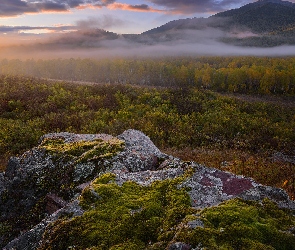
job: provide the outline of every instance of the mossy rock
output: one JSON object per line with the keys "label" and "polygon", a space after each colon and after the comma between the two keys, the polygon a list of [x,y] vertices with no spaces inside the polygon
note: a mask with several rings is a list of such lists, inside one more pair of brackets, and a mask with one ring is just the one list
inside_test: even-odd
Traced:
{"label": "mossy rock", "polygon": [[[84,249],[94,247],[98,249],[144,249],[149,246],[158,242],[159,237],[164,238],[161,240],[167,242],[171,241],[174,234],[166,234],[167,231],[175,231],[178,224],[186,215],[194,212],[190,205],[190,199],[186,190],[176,188],[182,182],[183,178],[170,179],[163,181],[156,181],[150,186],[142,186],[134,182],[125,182],[121,187],[115,183],[115,175],[111,174],[105,174],[95,180],[91,186],[92,192],[87,189],[82,193],[80,204],[83,208],[87,210],[84,215],[70,220],[57,221],[45,234],[46,241],[41,249],[66,249],[70,246],[75,245],[77,249]],[[94,191],[97,194],[92,197]]]}
{"label": "mossy rock", "polygon": [[189,243],[194,246],[200,245],[209,249],[280,249],[284,250],[289,249],[295,249],[295,235],[289,230],[295,226],[295,219],[294,214],[290,211],[281,209],[275,204],[266,198],[262,202],[246,201],[237,198],[222,203],[218,206],[204,209],[197,217],[204,222],[204,227],[198,227],[191,229],[186,228],[180,231],[176,240]]}
{"label": "mossy rock", "polygon": [[[54,192],[66,199],[70,198],[71,196],[70,192],[75,192],[74,188],[80,183],[92,180],[99,172],[104,171],[105,166],[103,164],[104,160],[108,159],[114,156],[119,152],[123,150],[124,142],[116,138],[108,140],[97,139],[92,141],[85,141],[65,142],[65,140],[61,138],[48,138],[43,140],[38,149],[44,149],[47,153],[51,155],[55,165],[55,167],[51,169],[46,169],[43,180],[39,183],[39,189],[45,192]],[[77,176],[80,170],[82,177]]]}
{"label": "mossy rock", "polygon": [[[278,208],[276,204],[266,199],[261,202],[247,201],[238,198],[221,203],[219,206],[198,210],[192,208],[187,190],[178,187],[185,180],[183,176],[177,178],[154,182],[149,186],[142,186],[134,182],[124,182],[121,187],[115,183],[115,174],[105,174],[96,179],[91,186],[82,193],[80,204],[86,211],[82,216],[55,222],[45,233],[44,237],[45,241],[40,249],[67,249],[75,244],[75,249],[165,249],[173,242],[183,242],[190,245],[194,248],[201,247],[207,249],[294,249],[295,243],[295,236],[290,229],[295,227],[295,218],[291,211]],[[193,228],[189,226],[191,220],[200,220],[202,225]]]}
{"label": "mossy rock", "polygon": [[[71,200],[81,190],[76,188],[81,184],[93,180],[105,167],[104,162],[121,151],[124,146],[124,142],[116,138],[112,138],[108,140],[101,139],[90,141],[65,142],[63,138],[59,137],[57,138],[48,138],[43,140],[40,145],[27,153],[19,161],[23,164],[17,167],[24,170],[24,175],[19,177],[25,177],[18,184],[17,189],[11,188],[9,192],[3,192],[1,202],[7,203],[7,207],[13,205],[14,213],[10,217],[3,219],[3,223],[0,223],[0,236],[5,243],[19,235],[19,230],[25,231],[33,227],[37,224],[49,213],[54,212],[50,207],[47,197],[48,194],[53,194],[65,203]],[[58,209],[61,206],[58,204],[54,209]]]}
{"label": "mossy rock", "polygon": [[65,140],[61,138],[45,138],[42,142],[39,148],[43,148],[49,153],[56,156],[63,157],[69,156],[77,163],[83,163],[89,161],[110,158],[123,149],[124,143],[123,141],[116,138],[110,140],[106,140],[98,139],[90,141],[83,141],[65,142]]}

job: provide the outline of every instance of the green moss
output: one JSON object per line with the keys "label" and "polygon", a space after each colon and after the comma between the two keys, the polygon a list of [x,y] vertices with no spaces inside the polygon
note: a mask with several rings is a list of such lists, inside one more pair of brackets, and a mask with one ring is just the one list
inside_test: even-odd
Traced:
{"label": "green moss", "polygon": [[177,188],[178,184],[182,182],[182,177],[172,180],[158,181],[154,182],[151,186],[145,187],[133,182],[127,182],[120,186],[114,183],[114,175],[110,174],[106,174],[96,179],[93,183],[91,190],[87,189],[83,192],[80,203],[84,209],[87,209],[83,216],[57,223],[53,226],[53,230],[49,230],[45,235],[48,240],[41,249],[49,249],[49,245],[53,249],[67,249],[70,245],[75,245],[77,249],[84,249],[92,247],[99,249],[143,249],[154,244],[158,244],[159,238],[167,247],[168,242],[172,240],[174,233],[167,233],[168,231],[175,232],[177,226],[187,214],[191,214],[195,211],[190,207],[190,198],[185,190]]}
{"label": "green moss", "polygon": [[272,202],[266,199],[262,203],[245,201],[239,199],[235,199],[223,203],[216,207],[208,208],[203,210],[198,217],[205,223],[204,228],[200,227],[193,229],[189,229],[185,228],[180,231],[176,240],[181,241],[188,242],[195,246],[201,243],[202,246],[211,249],[294,249],[295,243],[295,235],[286,231],[295,226],[295,217],[290,212],[280,209]]}
{"label": "green moss", "polygon": [[[194,247],[201,247],[208,249],[294,249],[295,243],[295,236],[287,231],[295,225],[295,217],[289,211],[280,209],[273,203],[266,199],[262,203],[245,201],[236,199],[225,202],[216,207],[209,208],[199,211],[192,208],[187,190],[178,188],[180,183],[185,179],[185,175],[172,180],[156,181],[146,187],[133,182],[126,182],[121,186],[115,184],[115,174],[105,174],[96,179],[89,189],[84,190],[81,197],[80,204],[86,211],[83,216],[70,219],[65,219],[55,223],[44,235],[47,240],[40,249],[66,249],[70,246],[75,245],[76,249],[160,249],[165,249],[173,242],[182,242],[190,244]],[[204,227],[189,228],[188,221],[200,220],[204,223]]]}
{"label": "green moss", "polygon": [[39,147],[44,149],[48,152],[54,155],[61,156],[69,156],[75,159],[76,163],[81,163],[93,160],[96,160],[104,158],[110,158],[123,148],[124,142],[118,139],[114,138],[110,140],[104,141],[106,140],[99,139],[91,141],[80,141],[68,143],[65,143],[63,139],[59,138],[53,139],[49,138],[45,139]]}

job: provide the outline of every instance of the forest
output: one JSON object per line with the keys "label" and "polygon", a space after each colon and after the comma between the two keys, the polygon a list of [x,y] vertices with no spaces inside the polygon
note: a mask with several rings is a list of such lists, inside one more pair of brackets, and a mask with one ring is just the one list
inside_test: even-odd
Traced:
{"label": "forest", "polygon": [[[141,130],[163,151],[186,160],[193,160],[206,165],[251,177],[260,183],[284,188],[294,200],[295,192],[294,144],[295,140],[295,102],[284,105],[280,102],[263,101],[263,97],[273,97],[283,101],[286,97],[294,101],[295,81],[295,58],[264,58],[240,57],[232,58],[206,57],[200,58],[132,59],[118,59],[99,61],[88,59],[67,59],[36,61],[2,60],[0,67],[0,141],[1,170],[4,170],[9,157],[23,152],[36,145],[40,137],[46,133],[64,131],[78,133],[105,133],[117,135],[130,128]],[[236,98],[232,93],[247,94],[248,97],[260,97],[260,102]]]}
{"label": "forest", "polygon": [[142,85],[168,87],[186,88],[195,87],[199,89],[203,89],[221,92],[225,92],[246,94],[277,95],[295,95],[295,57],[248,57],[185,57],[155,58],[105,59],[101,60],[91,59],[71,59],[34,60],[32,59],[23,61],[18,59],[12,60],[2,59],[0,62],[0,74],[9,75],[18,75],[72,81],[82,81],[100,83]]}

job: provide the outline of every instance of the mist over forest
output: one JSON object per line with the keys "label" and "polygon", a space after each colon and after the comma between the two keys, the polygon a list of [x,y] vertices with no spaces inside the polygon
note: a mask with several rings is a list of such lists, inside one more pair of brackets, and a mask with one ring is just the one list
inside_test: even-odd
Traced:
{"label": "mist over forest", "polygon": [[[213,28],[206,28],[201,30],[181,30],[171,31],[167,34],[155,37],[144,35],[120,35],[102,30],[96,29],[91,29],[81,30],[64,34],[54,35],[36,35],[36,39],[32,41],[25,40],[25,35],[22,40],[14,41],[15,36],[8,37],[1,42],[1,58],[16,59],[32,59],[75,58],[97,58],[134,57],[150,57],[173,56],[215,56],[243,56],[247,55],[252,56],[290,56],[295,54],[295,45],[284,45],[269,47],[240,46],[222,42],[222,39],[232,37],[232,35],[226,34],[221,30]],[[234,37],[247,37],[252,34],[246,31],[240,32],[235,31]]]}

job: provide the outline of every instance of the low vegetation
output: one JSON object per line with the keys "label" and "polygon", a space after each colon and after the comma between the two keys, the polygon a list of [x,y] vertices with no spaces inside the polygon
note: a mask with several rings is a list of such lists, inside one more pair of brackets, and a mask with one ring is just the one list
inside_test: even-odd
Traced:
{"label": "low vegetation", "polygon": [[[138,129],[146,133],[160,149],[178,156],[186,160],[195,160],[210,166],[249,176],[264,184],[285,188],[294,199],[295,185],[295,164],[283,157],[279,158],[272,157],[278,152],[284,156],[294,156],[295,129],[295,108],[292,104],[294,93],[294,58],[254,58],[248,57],[228,58],[210,57],[208,58],[196,58],[144,60],[116,60],[96,61],[88,59],[57,60],[47,61],[1,61],[0,68],[3,73],[27,69],[21,73],[63,79],[110,82],[107,84],[81,84],[50,81],[26,77],[4,75],[0,77],[0,163],[3,171],[9,156],[19,154],[36,145],[40,137],[48,132],[103,133],[117,135],[130,128]],[[244,93],[255,95],[263,93],[273,100],[264,102],[264,98],[253,101],[246,98],[238,99],[224,93],[219,94],[211,90]],[[172,88],[145,87],[139,88],[129,84],[168,86]],[[288,98],[287,105],[282,105],[284,98]],[[81,72],[81,77],[74,76],[77,72]],[[262,91],[262,86],[266,87],[267,91]],[[53,75],[45,72],[55,72]],[[221,77],[220,72],[226,73]],[[35,71],[38,67],[39,75]],[[28,70],[29,65],[33,66]]]}

